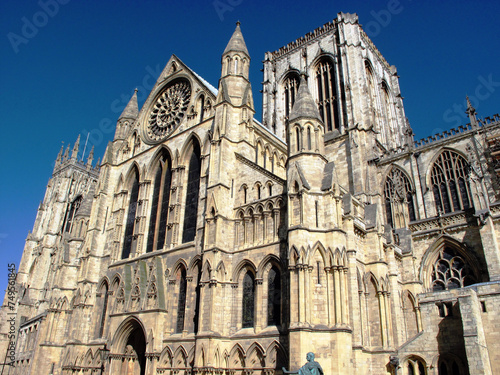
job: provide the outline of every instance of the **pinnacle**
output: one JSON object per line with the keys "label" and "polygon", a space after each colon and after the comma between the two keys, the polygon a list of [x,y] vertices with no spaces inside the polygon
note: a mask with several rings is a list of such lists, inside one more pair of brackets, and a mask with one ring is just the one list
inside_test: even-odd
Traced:
{"label": "pinnacle", "polygon": [[134,91],[134,93],[129,101],[127,105],[119,117],[119,120],[123,118],[126,118],[133,119],[137,118],[139,112],[138,108],[137,93],[137,87]]}
{"label": "pinnacle", "polygon": [[240,23],[239,20],[236,24],[236,28],[234,32],[223,53],[224,54],[231,52],[242,52],[249,56],[249,55],[242,33],[240,27]]}
{"label": "pinnacle", "polygon": [[302,73],[300,83],[295,102],[290,113],[289,117],[289,121],[302,117],[317,119],[321,121],[318,109],[310,93],[305,79],[305,75]]}

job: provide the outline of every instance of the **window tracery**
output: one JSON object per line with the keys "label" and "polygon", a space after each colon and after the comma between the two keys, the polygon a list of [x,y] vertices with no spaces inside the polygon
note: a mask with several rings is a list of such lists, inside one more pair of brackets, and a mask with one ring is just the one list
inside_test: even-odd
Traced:
{"label": "window tracery", "polygon": [[192,241],[195,239],[196,231],[196,225],[200,182],[201,168],[201,152],[200,147],[197,141],[193,140],[192,145],[192,151],[189,163],[186,200],[185,204],[184,223],[182,241],[184,243]]}
{"label": "window tracery", "polygon": [[135,250],[137,240],[137,236],[135,235],[136,217],[138,203],[139,187],[138,174],[137,170],[134,170],[132,180],[132,185],[130,191],[129,205],[126,223],[125,230],[124,242],[122,252],[122,259],[127,259],[130,255],[131,251]]}
{"label": "window tracery", "polygon": [[433,266],[431,274],[432,290],[435,291],[446,290],[460,288],[471,285],[477,282],[477,277],[473,269],[468,264],[464,258],[454,249],[450,247],[445,247],[440,250],[438,258]]}
{"label": "window tracery", "polygon": [[299,86],[300,82],[298,74],[294,73],[290,73],[284,80],[284,100],[285,118],[288,119],[293,106],[295,102],[296,96]]}
{"label": "window tracery", "polygon": [[318,105],[321,118],[328,132],[340,127],[340,122],[338,110],[338,98],[335,75],[335,70],[333,65],[328,59],[322,59],[317,66],[316,71],[316,81],[318,93]]}
{"label": "window tracery", "polygon": [[387,223],[389,223],[393,229],[407,227],[409,222],[416,220],[414,201],[414,192],[409,179],[401,169],[397,168],[393,168],[386,179],[384,193]]}
{"label": "window tracery", "polygon": [[456,153],[449,150],[445,150],[439,156],[434,163],[431,174],[431,182],[437,211],[443,213],[448,213],[461,210],[465,210],[471,207],[470,190],[468,179],[469,165],[465,158]]}
{"label": "window tracery", "polygon": [[165,243],[167,222],[168,217],[170,194],[171,180],[172,176],[171,169],[171,162],[168,154],[164,153],[157,163],[153,189],[153,194],[151,208],[151,214],[149,228],[147,247],[146,251],[149,252],[156,250],[162,249]]}
{"label": "window tracery", "polygon": [[79,196],[74,199],[69,208],[67,211],[63,226],[64,230],[64,232],[71,233],[71,232],[76,214],[77,214],[82,202],[83,198],[80,194]]}

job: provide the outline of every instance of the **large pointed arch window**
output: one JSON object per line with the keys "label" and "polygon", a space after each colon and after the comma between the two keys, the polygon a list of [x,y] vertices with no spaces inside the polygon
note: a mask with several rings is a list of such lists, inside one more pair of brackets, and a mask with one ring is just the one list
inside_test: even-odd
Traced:
{"label": "large pointed arch window", "polygon": [[199,193],[201,170],[201,152],[200,147],[197,141],[193,139],[192,144],[192,150],[189,163],[186,198],[184,217],[183,238],[182,243],[193,241],[195,238]]}
{"label": "large pointed arch window", "polygon": [[123,247],[122,252],[122,259],[125,259],[129,257],[131,252],[135,251],[137,243],[137,237],[135,233],[136,221],[137,208],[138,204],[139,186],[139,176],[138,172],[135,168],[132,173],[131,180],[130,194],[128,211],[125,228],[125,234]]}
{"label": "large pointed arch window", "polygon": [[455,152],[448,150],[444,150],[438,157],[433,166],[431,174],[431,182],[437,211],[443,213],[447,213],[456,211],[465,210],[471,207],[470,190],[469,183],[467,179],[469,169],[469,165],[464,157]]}
{"label": "large pointed arch window", "polygon": [[384,192],[386,215],[387,222],[393,229],[407,227],[409,222],[416,220],[415,213],[414,198],[414,193],[409,179],[403,171],[398,168],[393,168],[386,179]]}
{"label": "large pointed arch window", "polygon": [[168,153],[164,152],[156,164],[156,170],[154,180],[153,194],[147,246],[147,252],[150,252],[154,250],[161,250],[165,243],[166,231],[169,208],[170,191],[171,183],[171,161]]}
{"label": "large pointed arch window", "polygon": [[69,233],[70,233],[73,225],[74,219],[81,205],[83,199],[81,195],[77,196],[70,205],[68,211],[67,209],[66,215],[63,226],[63,231]]}
{"label": "large pointed arch window", "polygon": [[245,275],[243,279],[243,289],[242,312],[242,327],[247,328],[254,327],[254,314],[255,292],[254,277],[251,271],[248,271]]}
{"label": "large pointed arch window", "polygon": [[101,309],[100,319],[99,320],[99,328],[98,335],[97,339],[103,337],[106,317],[108,305],[108,286],[107,282],[104,282],[101,286],[100,290],[99,291],[99,305]]}
{"label": "large pointed arch window", "polygon": [[299,81],[300,83],[299,77],[297,73],[289,73],[283,82],[284,92],[284,102],[285,118],[288,119],[290,113],[295,102],[296,96],[299,86]]}
{"label": "large pointed arch window", "polygon": [[279,325],[281,322],[281,277],[280,272],[277,267],[273,266],[270,270],[268,276],[268,325]]}
{"label": "large pointed arch window", "polygon": [[338,96],[335,75],[335,70],[333,64],[330,60],[325,58],[325,59],[320,60],[316,68],[316,81],[318,96],[318,105],[321,118],[328,132],[340,127],[340,120],[338,110]]}

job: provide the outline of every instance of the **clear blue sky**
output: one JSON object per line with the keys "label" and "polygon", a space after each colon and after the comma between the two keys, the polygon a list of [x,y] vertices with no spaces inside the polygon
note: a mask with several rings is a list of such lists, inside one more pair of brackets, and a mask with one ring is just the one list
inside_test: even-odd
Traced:
{"label": "clear blue sky", "polygon": [[140,106],[171,54],[175,54],[195,71],[216,87],[220,73],[220,56],[235,27],[235,22],[239,20],[252,59],[250,77],[253,87],[258,120],[261,116],[261,62],[266,51],[273,51],[335,18],[338,11],[357,13],[367,32],[390,64],[397,66],[407,115],[418,139],[467,122],[462,112],[466,94],[472,96],[480,118],[500,112],[500,22],[500,3],[496,1],[419,1],[415,0],[367,1],[350,0],[324,1],[255,1],[251,0],[163,1],[142,0],[100,1],[53,0],[39,1],[1,0],[0,5],[0,117],[2,133],[0,140],[1,163],[0,226],[0,295],[7,283],[7,263],[19,264],[25,239],[33,225],[37,209],[52,171],[55,158],[62,144],[73,144],[79,133],[85,139],[89,131],[96,148],[96,158],[103,155],[106,143],[114,135],[107,124],[114,123],[135,88],[139,88]]}

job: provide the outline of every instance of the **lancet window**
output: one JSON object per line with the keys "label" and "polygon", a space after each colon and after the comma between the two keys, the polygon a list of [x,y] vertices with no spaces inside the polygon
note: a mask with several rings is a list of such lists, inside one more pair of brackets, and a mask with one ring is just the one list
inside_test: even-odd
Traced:
{"label": "lancet window", "polygon": [[295,103],[296,96],[299,86],[299,78],[298,74],[294,73],[290,73],[284,80],[284,100],[285,118],[288,119],[294,103]]}
{"label": "lancet window", "polygon": [[398,168],[393,168],[386,179],[384,192],[386,215],[387,222],[393,229],[407,227],[409,222],[416,220],[414,201],[414,193],[409,179],[403,171]]}
{"label": "lancet window", "polygon": [[320,115],[327,131],[331,131],[340,127],[340,122],[338,110],[338,96],[335,75],[335,70],[332,62],[327,59],[322,59],[316,67],[316,80],[318,96],[318,103]]}
{"label": "lancet window", "polygon": [[64,232],[70,233],[74,222],[75,216],[77,213],[81,205],[81,203],[83,199],[81,195],[74,199],[66,213],[66,217],[65,218],[63,228],[64,228]]}
{"label": "lancet window", "polygon": [[172,175],[171,170],[171,160],[167,153],[165,152],[156,163],[156,170],[154,179],[153,194],[151,208],[151,214],[149,228],[147,247],[147,252],[149,252],[162,249],[165,243],[167,222],[169,209],[170,192]]}
{"label": "lancet window", "polygon": [[281,277],[280,272],[274,265],[270,270],[268,276],[268,325],[279,325],[281,322]]}
{"label": "lancet window", "polygon": [[254,313],[255,289],[254,276],[249,270],[245,275],[243,279],[243,289],[242,312],[242,327],[245,328],[254,327]]}
{"label": "lancet window", "polygon": [[467,179],[469,169],[469,165],[464,157],[450,150],[445,150],[438,157],[433,166],[431,174],[431,182],[437,211],[443,213],[447,213],[461,210],[465,210],[471,207],[471,198],[469,183]]}
{"label": "lancet window", "polygon": [[131,187],[129,191],[130,193],[128,212],[126,221],[125,230],[124,242],[122,252],[122,259],[128,258],[131,252],[135,250],[137,243],[137,236],[135,235],[136,217],[138,203],[139,187],[139,180],[138,171],[134,170],[132,174],[131,181]]}
{"label": "lancet window", "polygon": [[187,280],[186,275],[186,271],[183,267],[179,273],[178,280],[179,284],[178,307],[177,312],[176,333],[181,333],[184,329],[185,316],[186,304]]}
{"label": "lancet window", "polygon": [[200,147],[197,141],[193,139],[192,144],[192,150],[189,164],[187,186],[186,201],[185,205],[184,218],[183,236],[182,243],[193,241],[196,233],[196,225],[200,184],[201,164],[201,154]]}

